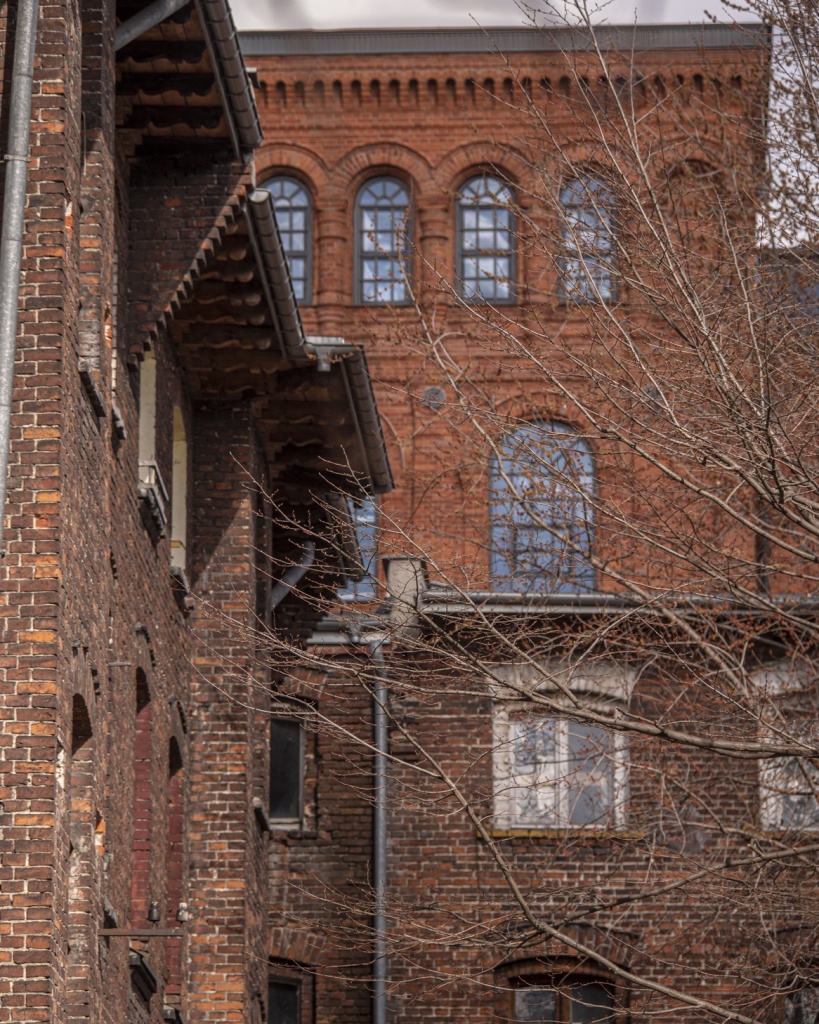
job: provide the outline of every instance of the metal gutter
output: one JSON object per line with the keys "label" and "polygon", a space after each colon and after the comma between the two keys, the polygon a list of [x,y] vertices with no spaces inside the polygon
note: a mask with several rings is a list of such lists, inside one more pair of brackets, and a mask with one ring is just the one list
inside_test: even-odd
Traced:
{"label": "metal gutter", "polygon": [[283,356],[299,365],[314,363],[318,372],[326,371],[339,364],[366,464],[372,493],[385,493],[393,489],[393,480],[364,351],[358,346],[349,344],[340,339],[326,339],[305,336],[299,309],[277,223],[271,194],[265,189],[255,189],[249,197],[247,222],[250,239],[256,253],[262,285],[272,316]]}
{"label": "metal gutter", "polygon": [[[545,26],[541,28],[523,27],[432,29],[252,31],[238,33],[240,44],[246,56],[374,55],[455,53],[574,52],[589,49],[591,45],[589,33],[578,28]],[[596,30],[597,41],[604,49],[625,52],[677,49],[727,49],[770,46],[768,28],[759,22],[736,25],[719,25],[707,24],[599,26]]]}
{"label": "metal gutter", "polygon": [[[585,616],[605,614],[649,613],[660,615],[663,608],[672,608],[681,612],[726,614],[732,616],[749,616],[762,617],[776,613],[741,603],[729,597],[684,596],[677,593],[657,594],[651,601],[635,599],[624,594],[608,593],[553,593],[549,594],[482,591],[460,592],[452,588],[433,586],[419,594],[418,612],[429,616],[442,615],[496,614],[528,616],[539,614]],[[809,617],[819,613],[819,602],[794,596],[789,598],[775,598],[772,603],[791,615]]]}
{"label": "metal gutter", "polygon": [[389,462],[365,353],[361,346],[350,344],[340,339],[324,339],[308,335],[306,351],[317,358],[319,365],[335,362],[339,364],[349,402],[355,416],[356,428],[368,468],[372,493],[379,494],[387,493],[393,489],[394,482]]}
{"label": "metal gutter", "polygon": [[18,0],[13,63],[10,93],[8,138],[5,157],[6,167],[3,202],[2,229],[0,236],[0,551],[2,547],[8,476],[11,410],[23,247],[24,217],[26,205],[34,62],[38,14],[38,0]]}
{"label": "metal gutter", "polygon": [[225,110],[233,143],[237,158],[243,159],[260,145],[263,137],[259,115],[252,87],[239,44],[239,40],[230,8],[226,0],[194,0],[201,21],[206,43]]}

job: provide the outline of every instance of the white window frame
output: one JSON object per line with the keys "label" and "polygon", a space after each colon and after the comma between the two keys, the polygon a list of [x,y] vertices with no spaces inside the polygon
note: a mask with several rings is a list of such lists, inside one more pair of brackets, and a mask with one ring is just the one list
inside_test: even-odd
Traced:
{"label": "white window frame", "polygon": [[[788,756],[763,761],[760,766],[760,808],[762,823],[766,831],[775,832],[795,831],[813,833],[819,833],[819,765],[806,755],[805,757]],[[788,799],[801,799],[805,801],[805,812],[807,820],[796,820],[792,809],[788,809]],[[819,726],[804,721],[804,734],[812,734],[814,741],[819,739]],[[776,740],[776,736],[768,734],[767,738]]]}
{"label": "white window frame", "polygon": [[[770,832],[796,831],[814,834],[819,833],[819,759],[811,760],[806,749],[805,757],[790,756],[761,760],[759,766],[760,819],[763,828]],[[776,743],[788,735],[798,741],[800,733],[810,745],[819,745],[819,727],[814,720],[811,707],[806,705],[804,696],[813,684],[813,675],[806,663],[782,661],[767,665],[750,676],[763,700],[769,702],[775,710],[764,713],[759,738],[764,742]],[[806,794],[806,799],[813,804],[807,823],[786,819],[786,798]]]}
{"label": "white window frame", "polygon": [[[622,828],[626,822],[628,798],[628,742],[624,732],[608,730],[614,764],[610,782],[611,788],[610,811],[605,818],[588,823],[573,822],[569,800],[570,789],[583,779],[579,773],[568,774],[570,723],[583,721],[572,717],[569,710],[565,713],[545,712],[541,714],[531,707],[510,712],[507,705],[495,709],[493,720],[493,782],[495,827],[504,830],[543,830],[568,829],[574,831],[597,831]],[[551,762],[542,761],[533,764],[531,770],[520,770],[513,761],[516,742],[524,728],[530,728],[536,722],[552,724],[555,741],[555,759]],[[533,788],[544,813],[539,816],[526,814],[524,802],[530,803]],[[586,705],[591,709],[612,711],[611,704],[603,706]]]}

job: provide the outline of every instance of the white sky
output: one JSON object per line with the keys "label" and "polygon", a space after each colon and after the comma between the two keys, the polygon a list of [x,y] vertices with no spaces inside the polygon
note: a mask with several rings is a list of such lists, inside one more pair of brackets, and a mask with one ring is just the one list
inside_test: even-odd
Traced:
{"label": "white sky", "polygon": [[[465,27],[477,24],[487,27],[520,25],[527,22],[516,0],[342,0],[231,0],[238,29],[319,29],[409,27]],[[724,21],[738,20],[736,14],[725,10],[719,0],[611,0],[600,5],[599,20],[614,24],[631,24],[635,22],[647,24],[703,22],[706,11]]]}

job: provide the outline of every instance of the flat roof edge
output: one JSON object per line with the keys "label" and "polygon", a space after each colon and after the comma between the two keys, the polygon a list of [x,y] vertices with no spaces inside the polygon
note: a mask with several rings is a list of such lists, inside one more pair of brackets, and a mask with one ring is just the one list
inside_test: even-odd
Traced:
{"label": "flat roof edge", "polygon": [[[245,57],[266,56],[397,54],[496,52],[554,52],[583,50],[589,47],[589,34],[583,29],[568,27],[544,28],[498,28],[430,29],[304,30],[278,31],[247,31],[239,33],[240,44]],[[596,31],[599,43],[606,49],[628,52],[661,49],[716,49],[769,46],[769,28],[761,23],[727,25],[700,24],[678,25],[600,26]]]}

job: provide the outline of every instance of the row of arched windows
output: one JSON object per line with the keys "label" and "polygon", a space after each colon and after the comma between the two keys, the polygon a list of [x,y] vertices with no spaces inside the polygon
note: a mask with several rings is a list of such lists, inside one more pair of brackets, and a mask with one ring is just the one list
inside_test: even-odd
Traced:
{"label": "row of arched windows", "polygon": [[[465,301],[507,303],[515,301],[517,231],[513,190],[496,176],[486,173],[471,177],[460,186],[455,208],[456,264],[456,289]],[[408,187],[396,177],[380,176],[367,180],[357,192],[354,209],[354,302],[364,305],[405,304],[410,298],[408,286],[413,231],[411,198]],[[583,175],[566,182],[560,192],[563,250],[560,262],[560,297],[570,302],[611,301],[614,297],[615,256],[614,201],[610,188],[596,175]],[[264,184],[271,194],[297,300],[308,305],[312,300],[312,225],[313,199],[304,183],[289,175],[278,175]]]}
{"label": "row of arched windows", "polygon": [[[596,580],[592,559],[596,481],[593,454],[588,441],[563,422],[534,420],[503,437],[489,463],[489,564],[490,586],[494,591],[561,593],[594,591]],[[376,597],[375,578],[377,571],[377,507],[373,498],[365,499],[352,510],[366,575],[361,581],[349,581],[338,593],[343,602],[372,600]]]}

